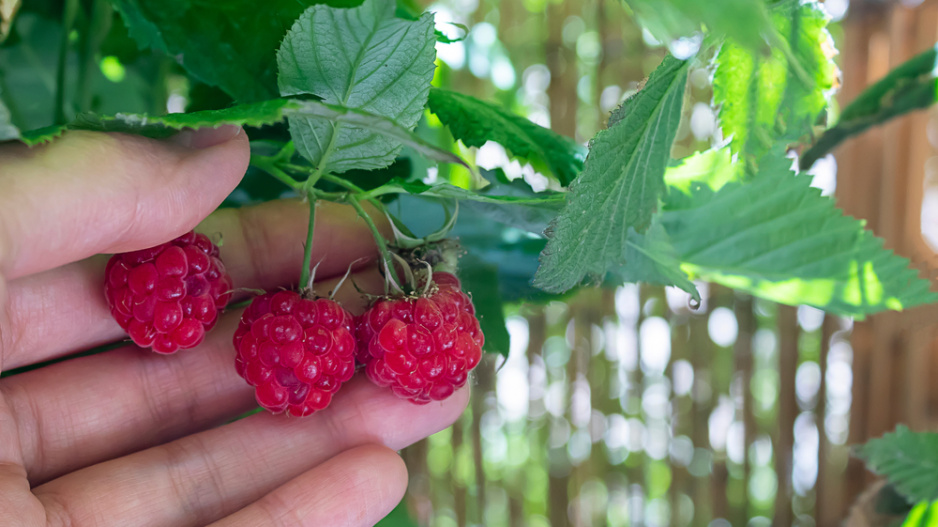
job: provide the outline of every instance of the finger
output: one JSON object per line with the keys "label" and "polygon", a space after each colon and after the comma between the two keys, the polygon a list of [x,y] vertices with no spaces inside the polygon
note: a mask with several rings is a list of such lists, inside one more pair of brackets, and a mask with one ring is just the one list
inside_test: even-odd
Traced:
{"label": "finger", "polygon": [[248,139],[239,127],[222,127],[181,134],[174,140],[159,141],[130,135],[83,132],[70,132],[49,145],[31,149],[21,146],[7,146],[0,149],[0,271],[8,280],[49,269],[99,253],[122,252],[156,245],[188,231],[219,205],[243,177],[249,158]]}
{"label": "finger", "polygon": [[397,450],[450,425],[464,409],[468,398],[468,388],[463,388],[445,401],[418,407],[371,383],[360,375],[343,387],[329,408],[306,418],[294,419],[262,413],[160,446],[74,472],[33,489],[37,496],[49,507],[75,525],[85,525],[96,519],[107,519],[107,525],[139,524],[142,517],[151,525],[196,526],[221,518],[259,499],[271,490],[340,453],[353,447],[373,443]]}
{"label": "finger", "polygon": [[[235,351],[231,339],[240,317],[239,311],[225,315],[200,347],[167,356],[157,355],[132,346],[56,364],[5,379],[0,385],[0,391],[10,406],[22,438],[23,462],[33,486],[73,470],[159,444],[218,425],[256,406],[253,388],[236,374],[234,366]],[[382,279],[374,268],[356,275],[356,280],[368,288],[379,287]],[[354,306],[363,300],[352,287],[343,287],[336,298],[345,305]],[[334,288],[335,280],[321,283],[322,288]]]}
{"label": "finger", "polygon": [[[10,284],[10,319],[0,332],[5,352],[3,364],[6,369],[32,364],[120,339],[126,335],[112,318],[103,293],[105,257],[94,257],[53,270],[19,279]],[[222,239],[221,255],[231,275],[236,288],[269,289],[295,284],[299,278],[308,219],[308,205],[295,200],[283,200],[240,209],[223,209],[209,216],[197,229]],[[366,265],[377,253],[373,238],[364,221],[360,220],[352,207],[324,202],[318,208],[313,248],[313,262],[321,262],[317,272],[319,278],[325,279],[345,273],[350,262],[361,259],[356,266]],[[376,214],[376,222],[385,234],[390,235],[387,221]]]}
{"label": "finger", "polygon": [[216,527],[271,527],[289,525],[317,527],[324,525],[339,527],[369,527],[374,525],[390,512],[403,497],[407,486],[407,469],[402,459],[393,451],[377,445],[365,445],[342,453],[285,484],[256,502],[212,525]]}

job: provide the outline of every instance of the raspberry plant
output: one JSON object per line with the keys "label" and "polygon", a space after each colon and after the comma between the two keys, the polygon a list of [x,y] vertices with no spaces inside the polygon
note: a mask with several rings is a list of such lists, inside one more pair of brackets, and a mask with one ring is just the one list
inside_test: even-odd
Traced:
{"label": "raspberry plant", "polygon": [[[68,2],[74,16],[63,17],[48,3],[13,2],[0,23],[0,139],[34,145],[52,141],[67,130],[98,130],[166,137],[185,127],[245,125],[252,140],[252,166],[231,203],[245,203],[244,195],[268,200],[287,192],[308,200],[312,211],[319,200],[347,203],[369,224],[387,270],[396,268],[392,251],[364,210],[397,211],[398,230],[428,231],[427,202],[461,205],[461,214],[438,235],[459,237],[466,251],[460,275],[480,318],[486,351],[508,353],[502,302],[546,300],[587,283],[644,282],[677,286],[697,299],[696,279],[712,281],[781,303],[810,305],[837,314],[857,317],[934,302],[938,299],[907,260],[883,248],[884,243],[815,188],[805,170],[841,142],[880,123],[935,102],[936,50],[927,50],[869,88],[834,119],[830,100],[839,83],[826,12],[817,0],[626,0],[638,22],[661,42],[679,41],[639,89],[610,114],[607,126],[584,145],[546,129],[497,104],[434,86],[437,42],[450,41],[435,27],[434,16],[407,0],[271,0],[259,14],[256,2],[194,3],[183,0],[101,0]],[[689,71],[704,64],[712,74],[713,101],[727,143],[674,160],[671,149],[684,115]],[[480,172],[456,150],[439,143],[440,132],[470,148],[493,141],[549,179],[542,192],[495,172]],[[185,113],[165,114],[166,71],[189,88]],[[461,164],[470,176],[456,182],[427,180],[428,163]],[[127,80],[107,80],[95,65],[101,55],[117,59]],[[252,307],[250,325],[272,312]],[[270,405],[280,407],[283,393],[273,388]],[[285,373],[277,386],[301,388]],[[379,336],[390,321],[361,331]],[[302,284],[309,270],[310,224]],[[245,375],[254,356],[248,351],[241,365]],[[372,354],[378,360],[398,343]],[[54,90],[39,80],[55,78]]]}

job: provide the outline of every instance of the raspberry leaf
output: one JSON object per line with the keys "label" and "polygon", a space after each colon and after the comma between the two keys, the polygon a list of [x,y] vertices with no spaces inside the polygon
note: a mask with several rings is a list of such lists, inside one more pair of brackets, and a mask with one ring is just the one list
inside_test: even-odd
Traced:
{"label": "raspberry leaf", "polygon": [[[436,43],[432,14],[426,13],[414,22],[394,17],[395,2],[391,0],[368,0],[359,7],[352,9],[336,9],[323,6],[314,6],[305,11],[288,32],[277,54],[280,94],[285,95],[314,95],[326,103],[364,111],[390,119],[403,129],[412,130],[422,115],[433,75]],[[318,117],[294,116],[289,119],[291,133],[298,150],[321,172],[341,173],[351,169],[379,169],[391,163],[402,146],[400,141],[377,134],[372,130],[346,123],[334,123]]]}
{"label": "raspberry leaf", "polygon": [[687,292],[696,300],[700,300],[699,292],[694,284],[681,268],[677,252],[671,243],[666,232],[660,223],[660,217],[656,215],[651,226],[645,234],[639,234],[633,229],[629,230],[625,254],[626,265],[622,266],[616,273],[624,282],[642,282],[667,286],[674,285]]}
{"label": "raspberry leaf", "polygon": [[745,291],[767,299],[791,305],[804,304],[842,315],[859,317],[887,309],[902,309],[938,300],[938,295],[929,292],[929,282],[919,278],[906,260],[883,248],[883,241],[864,228],[864,223],[845,215],[818,189],[811,186],[811,175],[792,173],[790,159],[778,152],[761,161],[759,173],[748,183],[732,182],[715,191],[704,185],[697,185],[689,195],[679,191],[669,192],[660,220],[678,254],[683,269],[693,276]]}
{"label": "raspberry leaf", "polygon": [[498,142],[511,155],[531,162],[535,169],[543,173],[553,173],[562,185],[568,185],[582,169],[585,153],[583,148],[572,140],[536,124],[525,118],[509,112],[498,106],[467,95],[443,89],[432,88],[429,95],[429,108],[452,133],[455,139],[460,140],[468,147],[480,147],[488,141]]}
{"label": "raspberry leaf", "polygon": [[857,449],[857,455],[865,461],[869,469],[885,477],[904,497],[913,502],[938,500],[938,433],[926,432],[913,432],[905,426],[899,425],[894,432],[887,433],[883,437],[871,440]]}
{"label": "raspberry leaf", "polygon": [[[130,34],[141,48],[158,50],[176,58],[190,74],[209,85],[218,86],[237,101],[252,102],[278,96],[275,57],[276,50],[287,29],[306,7],[319,2],[308,0],[268,0],[261,4],[253,0],[227,0],[223,3],[207,2],[192,2],[188,0],[113,0],[112,4],[121,14]],[[359,3],[352,0],[333,0],[327,3],[335,5],[353,5]]]}
{"label": "raspberry leaf", "polygon": [[664,175],[671,148],[680,120],[688,69],[688,62],[667,56],[648,80],[646,86],[612,114],[609,128],[598,133],[592,140],[583,171],[571,185],[565,208],[552,224],[550,239],[541,256],[541,263],[533,283],[548,292],[559,293],[578,285],[586,276],[600,277],[623,263],[630,228],[640,233],[647,229],[664,187]]}
{"label": "raspberry leaf", "polygon": [[813,147],[804,153],[801,159],[801,167],[807,169],[847,138],[859,134],[872,127],[909,112],[929,107],[937,101],[936,84],[938,80],[938,49],[933,47],[899,66],[882,79],[868,88],[843,110],[836,125],[825,132]]}
{"label": "raspberry leaf", "polygon": [[750,49],[759,50],[765,47],[764,34],[772,30],[768,15],[764,2],[748,0],[627,0],[627,4],[634,10],[639,20],[659,41],[666,42],[682,37],[691,37],[700,31],[703,24],[713,33],[728,36]]}
{"label": "raspberry leaf", "polygon": [[406,145],[428,158],[443,162],[457,163],[470,168],[463,160],[454,154],[428,143],[413,132],[403,128],[389,119],[358,110],[312,101],[304,101],[289,99],[275,99],[218,110],[170,114],[154,117],[143,114],[118,114],[114,116],[100,116],[93,114],[82,114],[74,121],[63,127],[51,127],[24,133],[21,139],[29,144],[35,144],[52,140],[67,129],[130,133],[156,138],[167,137],[184,128],[218,127],[224,124],[259,127],[276,123],[291,117],[314,117],[337,123],[347,123]]}
{"label": "raspberry leaf", "polygon": [[720,107],[719,115],[724,136],[730,138],[733,152],[743,154],[747,165],[761,158],[779,141],[794,142],[811,133],[812,127],[829,103],[836,81],[837,69],[831,58],[835,49],[826,27],[830,18],[816,1],[785,0],[772,7],[771,17],[778,39],[773,45],[770,55],[749,49],[729,39],[717,55],[713,82],[714,105]]}

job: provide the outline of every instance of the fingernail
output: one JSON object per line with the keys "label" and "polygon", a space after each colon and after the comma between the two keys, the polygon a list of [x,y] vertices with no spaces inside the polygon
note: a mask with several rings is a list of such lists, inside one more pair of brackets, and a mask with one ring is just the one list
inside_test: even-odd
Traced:
{"label": "fingernail", "polygon": [[223,125],[216,128],[186,129],[173,136],[170,140],[175,143],[188,148],[197,149],[202,149],[211,147],[228,141],[240,134],[242,130],[241,126],[233,125]]}

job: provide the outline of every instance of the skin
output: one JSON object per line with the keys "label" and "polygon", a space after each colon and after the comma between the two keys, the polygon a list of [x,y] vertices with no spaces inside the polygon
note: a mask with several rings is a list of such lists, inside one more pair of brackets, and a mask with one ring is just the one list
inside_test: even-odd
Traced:
{"label": "skin", "polygon": [[[63,357],[68,360],[0,379],[0,513],[4,526],[282,526],[372,526],[397,504],[406,490],[407,471],[396,451],[453,423],[467,406],[467,388],[441,403],[415,407],[357,375],[326,409],[302,420],[261,413],[226,425],[232,418],[255,407],[252,388],[236,375],[231,337],[241,312],[226,312],[201,346],[165,357],[128,345],[100,354],[69,359],[69,355],[126,337],[110,315],[103,295],[104,254],[141,249],[167,241],[193,228],[224,240],[220,251],[237,288],[266,289],[289,287],[298,279],[309,206],[296,201],[280,201],[243,209],[212,212],[241,180],[249,160],[248,140],[239,127],[224,128],[186,132],[164,141],[121,135],[73,132],[47,146],[28,149],[20,145],[0,146],[0,372]],[[323,203],[318,209],[312,262],[319,262],[317,291],[327,293],[353,262],[353,278],[360,287],[379,292],[383,283],[374,269],[376,249],[364,222],[347,206]],[[355,314],[364,307],[348,281],[335,296]],[[388,224],[375,217],[386,234]]]}

